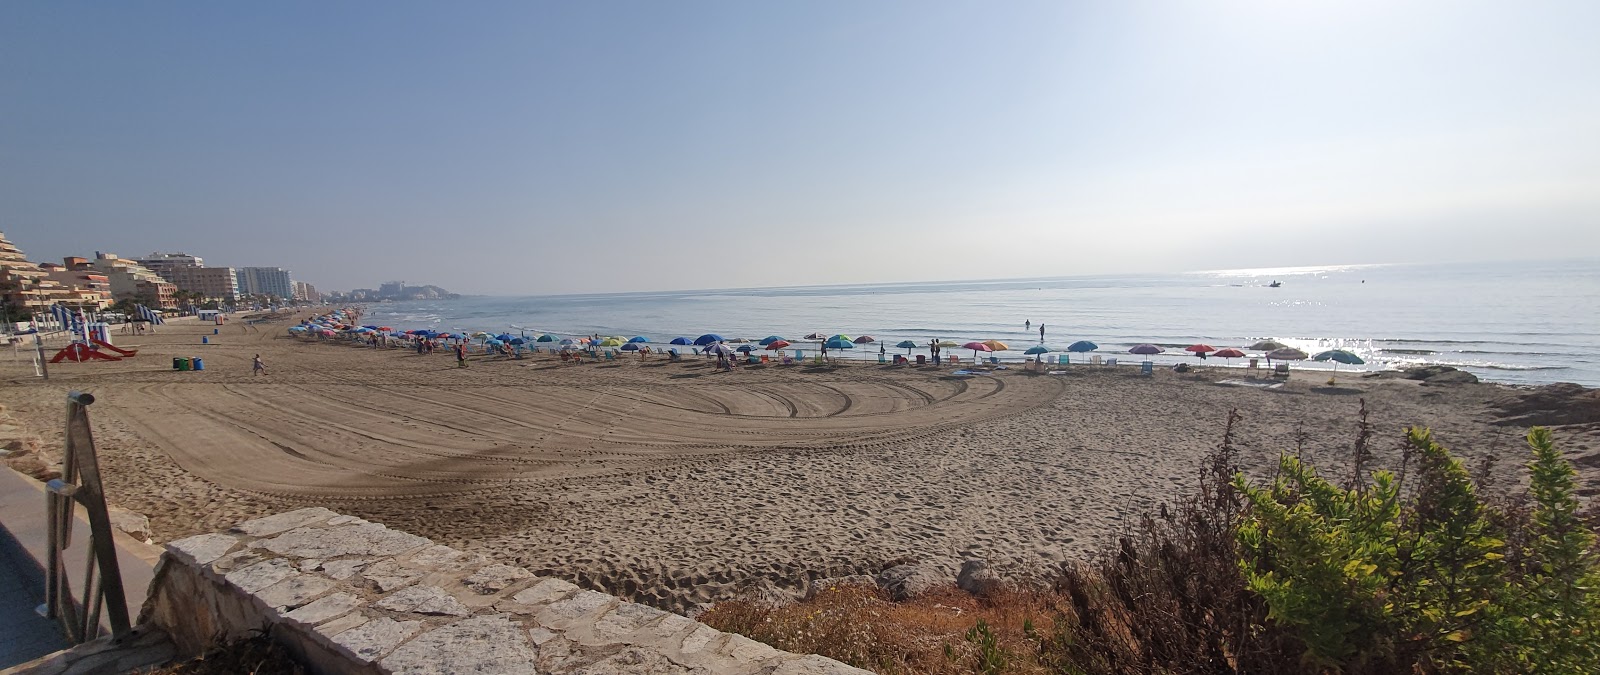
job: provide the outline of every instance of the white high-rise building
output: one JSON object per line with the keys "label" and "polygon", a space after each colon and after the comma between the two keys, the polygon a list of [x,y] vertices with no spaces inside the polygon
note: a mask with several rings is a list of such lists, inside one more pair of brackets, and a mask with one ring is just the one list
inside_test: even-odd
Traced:
{"label": "white high-rise building", "polygon": [[259,294],[272,296],[288,300],[294,297],[294,287],[290,272],[281,268],[273,267],[241,267],[236,270],[238,292],[244,296]]}

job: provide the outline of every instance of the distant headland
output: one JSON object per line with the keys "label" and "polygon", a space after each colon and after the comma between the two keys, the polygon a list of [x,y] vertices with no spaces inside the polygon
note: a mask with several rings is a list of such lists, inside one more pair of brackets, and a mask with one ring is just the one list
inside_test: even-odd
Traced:
{"label": "distant headland", "polygon": [[433,285],[409,286],[402,280],[382,283],[378,289],[355,289],[345,293],[332,293],[328,299],[333,302],[364,302],[414,300],[450,299],[460,298],[459,295]]}

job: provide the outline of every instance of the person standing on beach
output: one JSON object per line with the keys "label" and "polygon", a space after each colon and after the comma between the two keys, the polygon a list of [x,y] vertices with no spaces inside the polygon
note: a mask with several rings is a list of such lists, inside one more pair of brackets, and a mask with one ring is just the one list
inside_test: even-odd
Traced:
{"label": "person standing on beach", "polygon": [[458,363],[458,368],[467,368],[467,363],[465,358],[466,354],[466,349],[464,343],[458,343],[455,348],[456,355]]}
{"label": "person standing on beach", "polygon": [[260,375],[266,375],[266,368],[260,355],[256,354],[253,358],[252,368],[253,376]]}
{"label": "person standing on beach", "polygon": [[1045,326],[1042,322],[1039,327],[1040,337],[1040,341],[1042,344],[1045,340]]}

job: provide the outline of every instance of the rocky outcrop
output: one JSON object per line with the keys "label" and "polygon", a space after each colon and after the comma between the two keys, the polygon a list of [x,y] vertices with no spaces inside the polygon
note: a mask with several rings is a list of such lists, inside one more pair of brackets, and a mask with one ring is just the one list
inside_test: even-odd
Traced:
{"label": "rocky outcrop", "polygon": [[1397,370],[1376,371],[1362,376],[1367,378],[1386,379],[1399,379],[1418,380],[1430,385],[1466,384],[1479,382],[1479,378],[1473,374],[1451,366],[1441,365],[1426,365]]}
{"label": "rocky outcrop", "polygon": [[1003,580],[998,574],[989,567],[988,563],[982,560],[968,560],[963,563],[957,578],[957,586],[968,593],[981,596],[986,595],[1000,589],[1004,585]]}
{"label": "rocky outcrop", "polygon": [[886,592],[893,600],[900,601],[907,600],[937,586],[950,584],[950,578],[948,573],[923,563],[904,563],[884,569],[873,579],[873,583]]}
{"label": "rocky outcrop", "polygon": [[1557,383],[1503,396],[1491,402],[1490,406],[1498,412],[1495,424],[1511,426],[1547,426],[1577,424],[1590,424],[1600,422],[1600,390],[1590,389],[1574,383]]}
{"label": "rocky outcrop", "polygon": [[1470,384],[1479,382],[1479,378],[1471,373],[1459,370],[1452,370],[1433,375],[1424,379],[1422,384],[1431,385]]}

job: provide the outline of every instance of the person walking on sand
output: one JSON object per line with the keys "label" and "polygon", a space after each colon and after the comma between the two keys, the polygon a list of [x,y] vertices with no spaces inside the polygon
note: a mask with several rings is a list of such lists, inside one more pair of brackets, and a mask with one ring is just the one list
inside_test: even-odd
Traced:
{"label": "person walking on sand", "polygon": [[267,375],[266,368],[260,354],[256,354],[253,358],[252,368],[253,376],[262,375]]}
{"label": "person walking on sand", "polygon": [[467,363],[465,358],[466,354],[466,349],[464,344],[457,344],[455,348],[456,357],[458,362],[458,368],[467,368]]}

